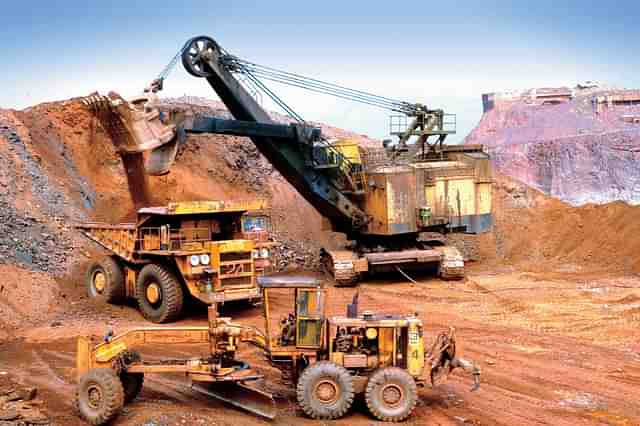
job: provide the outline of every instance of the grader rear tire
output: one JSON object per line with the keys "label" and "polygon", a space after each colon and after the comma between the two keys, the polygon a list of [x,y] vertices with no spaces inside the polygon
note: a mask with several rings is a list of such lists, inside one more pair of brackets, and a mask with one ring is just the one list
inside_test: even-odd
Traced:
{"label": "grader rear tire", "polygon": [[300,406],[307,415],[315,419],[331,420],[342,417],[352,405],[354,397],[354,387],[352,378],[348,371],[341,366],[329,361],[320,361],[306,368],[299,378],[297,386],[297,399]]}
{"label": "grader rear tire", "polygon": [[124,392],[121,381],[113,370],[109,369],[92,369],[82,376],[80,380],[77,388],[74,402],[75,408],[80,417],[92,425],[97,426],[104,425],[117,417],[124,404]]}
{"label": "grader rear tire", "polygon": [[175,321],[179,316],[182,310],[183,304],[183,291],[180,283],[175,276],[170,270],[163,266],[155,264],[150,264],[143,267],[138,277],[136,285],[136,295],[141,312],[145,318],[155,323],[163,323]]}
{"label": "grader rear tire", "polygon": [[85,282],[89,297],[104,301],[104,302],[113,304],[120,303],[125,300],[124,270],[116,256],[109,256],[104,258],[99,262],[92,263],[88,269]]}
{"label": "grader rear tire", "polygon": [[371,414],[379,420],[389,422],[399,422],[404,420],[414,411],[417,401],[417,387],[413,377],[403,369],[395,367],[387,367],[375,371],[368,380],[365,392],[365,400]]}

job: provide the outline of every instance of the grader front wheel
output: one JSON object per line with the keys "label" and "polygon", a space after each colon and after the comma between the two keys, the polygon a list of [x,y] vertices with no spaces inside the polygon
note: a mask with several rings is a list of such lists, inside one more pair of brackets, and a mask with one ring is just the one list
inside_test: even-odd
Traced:
{"label": "grader front wheel", "polygon": [[79,382],[74,403],[76,409],[80,417],[92,425],[97,426],[104,425],[117,417],[124,404],[125,395],[121,381],[114,371],[110,369],[92,369],[82,376]]}
{"label": "grader front wheel", "polygon": [[395,367],[388,367],[375,371],[368,381],[365,393],[365,399],[369,410],[373,416],[382,421],[391,422],[397,422],[402,421],[409,417],[416,405],[417,401],[417,387],[415,381],[405,370]]}

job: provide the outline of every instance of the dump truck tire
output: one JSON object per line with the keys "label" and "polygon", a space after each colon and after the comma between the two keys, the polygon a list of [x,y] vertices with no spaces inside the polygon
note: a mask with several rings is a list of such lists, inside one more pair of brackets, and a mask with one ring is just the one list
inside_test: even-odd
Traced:
{"label": "dump truck tire", "polygon": [[124,404],[124,392],[121,381],[112,369],[92,369],[81,377],[76,392],[74,403],[76,411],[82,419],[95,426],[104,425],[117,417]]}
{"label": "dump truck tire", "polygon": [[136,283],[136,295],[141,312],[145,318],[155,323],[163,323],[175,321],[179,316],[182,310],[183,302],[183,291],[180,283],[172,272],[165,267],[155,264],[148,264],[141,270]]}
{"label": "dump truck tire", "polygon": [[372,374],[368,380],[365,392],[365,400],[371,414],[379,420],[389,422],[396,422],[403,421],[412,414],[417,402],[417,387],[415,381],[408,372],[400,368],[394,367],[380,368]]}
{"label": "dump truck tire", "polygon": [[352,377],[346,369],[330,361],[321,361],[311,365],[305,369],[298,380],[297,389],[297,400],[300,406],[310,418],[327,420],[336,419],[345,415],[352,405],[354,397],[354,387]]}
{"label": "dump truck tire", "polygon": [[139,394],[142,389],[144,380],[144,373],[134,373],[122,372],[120,375],[120,380],[122,384],[124,392],[124,403],[126,404],[132,402]]}
{"label": "dump truck tire", "polygon": [[107,303],[115,304],[123,302],[125,298],[124,271],[122,266],[114,255],[103,258],[100,262],[95,262],[91,264],[87,272],[86,279],[86,285],[89,297],[102,300]]}

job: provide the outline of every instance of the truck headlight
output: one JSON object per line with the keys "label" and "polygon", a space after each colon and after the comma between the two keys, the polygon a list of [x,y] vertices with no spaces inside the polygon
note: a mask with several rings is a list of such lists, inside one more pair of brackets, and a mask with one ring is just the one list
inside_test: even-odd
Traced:
{"label": "truck headlight", "polygon": [[262,248],[260,251],[260,256],[261,258],[265,258],[269,257],[269,250],[266,248]]}
{"label": "truck headlight", "polygon": [[196,255],[192,255],[191,257],[190,255],[190,262],[191,266],[195,267],[199,265],[200,263],[200,256]]}
{"label": "truck headlight", "polygon": [[260,255],[258,250],[252,250],[252,256],[254,259],[259,257]]}
{"label": "truck headlight", "polygon": [[207,254],[204,254],[200,255],[200,263],[203,265],[208,265],[210,262],[210,256]]}

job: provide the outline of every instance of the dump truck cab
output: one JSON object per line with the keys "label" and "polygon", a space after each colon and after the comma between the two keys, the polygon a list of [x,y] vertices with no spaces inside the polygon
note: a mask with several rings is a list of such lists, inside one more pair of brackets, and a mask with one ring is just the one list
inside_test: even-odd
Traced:
{"label": "dump truck cab", "polygon": [[242,230],[242,216],[249,211],[265,209],[266,204],[263,200],[248,201],[215,201],[171,203],[167,206],[142,208],[138,211],[136,222],[113,225],[98,223],[87,223],[76,225],[83,233],[114,254],[90,266],[87,277],[87,287],[90,296],[114,303],[127,298],[136,299],[144,316],[154,322],[168,322],[177,318],[182,308],[185,291],[205,304],[222,303],[240,300],[257,301],[261,296],[255,280],[255,243],[253,239],[245,239]]}
{"label": "dump truck cab", "polygon": [[256,272],[261,275],[267,274],[275,271],[277,259],[275,249],[278,245],[273,236],[273,225],[270,210],[263,210],[249,211],[242,215],[241,220],[241,230],[243,238],[254,241],[255,246],[253,255]]}

